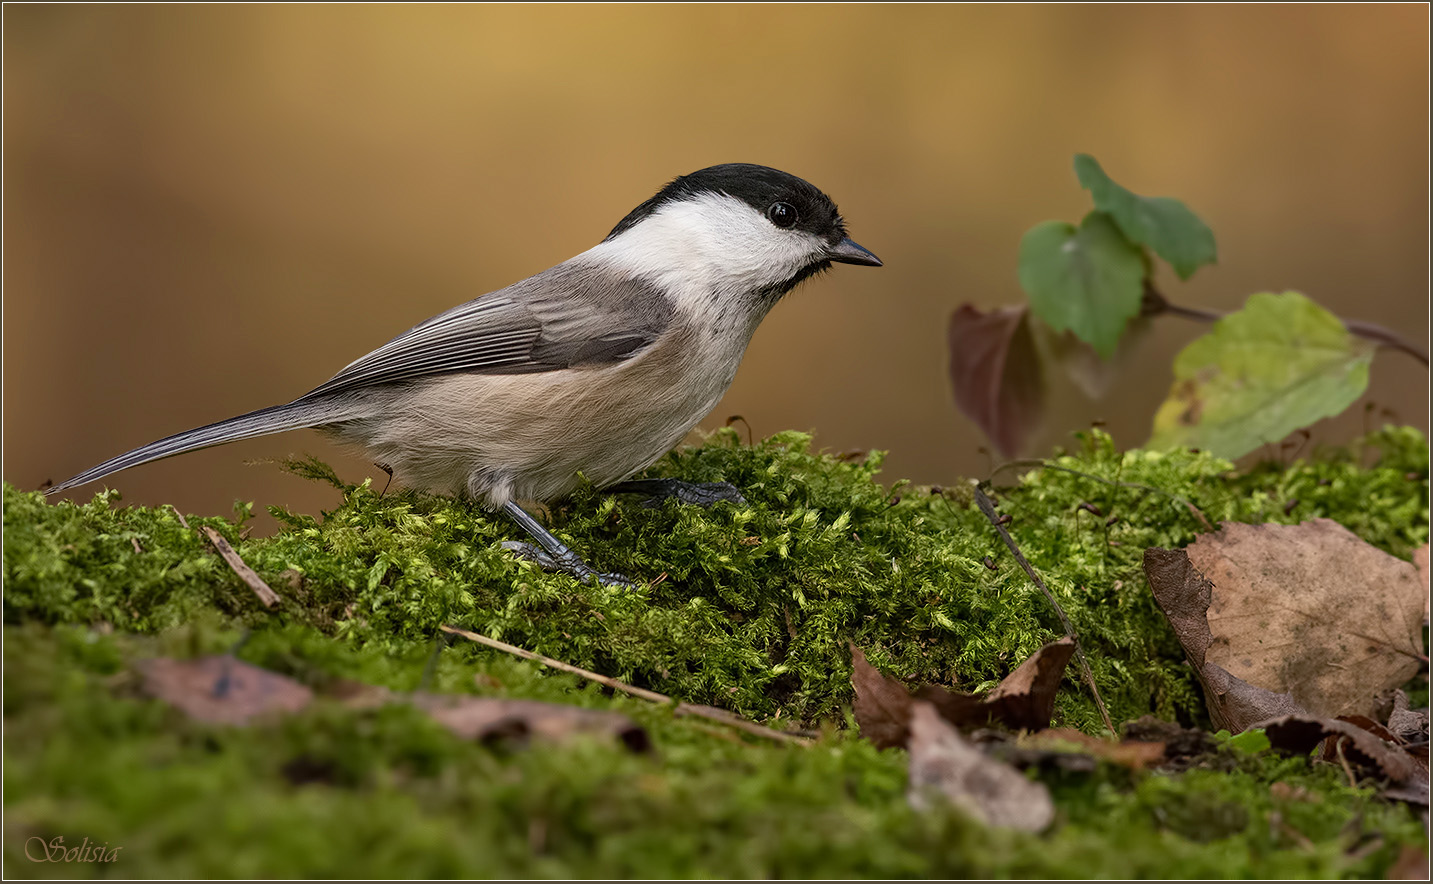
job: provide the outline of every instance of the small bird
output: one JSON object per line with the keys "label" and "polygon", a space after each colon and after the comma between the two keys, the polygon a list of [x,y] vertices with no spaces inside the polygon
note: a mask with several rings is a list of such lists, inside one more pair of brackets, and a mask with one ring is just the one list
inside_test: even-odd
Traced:
{"label": "small bird", "polygon": [[882,266],[878,257],[849,239],[835,203],[819,189],[798,177],[758,164],[723,164],[676,178],[624,217],[598,245],[548,270],[440,313],[353,362],[327,381],[299,398],[165,438],[112,458],[47,490],[56,493],[140,464],[210,446],[299,428],[316,428],[344,443],[361,448],[411,487],[458,494],[510,515],[542,548],[511,541],[503,546],[583,581],[627,584],[623,575],[595,572],[516,502],[559,500],[577,488],[579,473],[612,492],[649,493],[704,505],[743,498],[731,484],[628,479],[660,458],[711,412],[732,382],[754,331],[777,301],[803,281],[837,263]]}

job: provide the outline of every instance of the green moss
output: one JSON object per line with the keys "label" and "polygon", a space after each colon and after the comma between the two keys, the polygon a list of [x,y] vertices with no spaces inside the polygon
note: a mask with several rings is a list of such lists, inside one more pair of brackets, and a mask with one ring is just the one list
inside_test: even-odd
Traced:
{"label": "green moss", "polygon": [[[511,557],[499,544],[520,534],[509,522],[450,499],[348,486],[317,462],[294,467],[339,489],[340,505],[318,518],[271,509],[283,527],[274,537],[241,539],[247,506],[233,518],[188,518],[220,531],[285,600],[271,613],[172,509],[116,508],[110,491],[85,504],[47,504],[41,495],[4,487],[6,798],[8,868],[44,874],[15,852],[32,833],[64,833],[129,846],[137,864],[110,872],[153,876],[259,875],[522,876],[1289,876],[1378,873],[1420,828],[1407,811],[1378,802],[1301,760],[1242,759],[1235,771],[1167,777],[1079,777],[1056,787],[1063,824],[1044,838],[988,833],[953,814],[915,815],[904,804],[904,755],[877,752],[839,727],[850,715],[848,640],[858,643],[878,667],[911,680],[985,690],[1058,631],[1058,621],[961,486],[945,490],[877,484],[880,456],[853,463],[810,451],[808,437],[786,433],[749,447],[722,431],[698,448],[671,453],[649,474],[737,484],[751,504],[704,509],[605,496],[588,487],[549,514],[548,525],[595,566],[652,582],[628,589],[582,585]],[[1350,452],[1236,472],[1230,463],[1196,452],[1119,452],[1097,431],[1052,463],[1072,471],[1033,469],[996,494],[1013,536],[1059,598],[1083,639],[1099,687],[1117,722],[1148,713],[1203,722],[1197,686],[1142,577],[1143,549],[1186,545],[1209,522],[1335,519],[1400,557],[1428,539],[1428,443],[1416,430],[1387,429],[1364,443],[1380,460],[1367,468]],[[227,649],[250,628],[242,657],[316,685],[347,677],[412,691],[437,653],[432,688],[486,692],[622,709],[652,730],[659,754],[643,759],[598,743],[516,753],[463,744],[404,706],[362,713],[325,703],[264,732],[199,727],[126,689],[127,660],[148,654],[194,655]],[[760,720],[829,726],[816,748],[794,749],[721,739],[699,723],[462,641],[442,642],[437,627],[448,622],[692,702],[714,704]],[[1058,723],[1099,731],[1092,700],[1071,672],[1057,702]],[[1277,778],[1302,783],[1328,797],[1316,809],[1274,807],[1267,786]],[[1338,832],[1353,818],[1385,833],[1384,847],[1347,858]],[[1269,829],[1275,809],[1317,848],[1306,851]],[[236,852],[237,840],[266,847]]]}
{"label": "green moss", "polygon": [[[583,741],[525,751],[459,741],[404,704],[358,712],[326,700],[274,725],[243,729],[198,725],[162,704],[137,698],[120,661],[154,654],[216,651],[238,636],[211,623],[148,638],[32,624],[5,628],[5,859],[11,875],[178,877],[1170,877],[1378,876],[1405,845],[1423,842],[1421,823],[1407,811],[1342,784],[1342,770],[1301,759],[1239,758],[1231,771],[1193,771],[1181,776],[1067,775],[1053,784],[1061,821],[1045,837],[986,830],[950,810],[916,814],[905,801],[905,756],[836,731],[807,748],[734,741],[661,707],[603,694],[589,685],[499,656],[456,653],[440,658],[434,687],[472,692],[476,672],[490,691],[623,710],[650,730],[657,750],[641,757],[607,743]],[[358,676],[402,690],[420,681],[425,654],[395,658],[373,649],[345,649],[307,626],[268,629],[243,646],[242,657],[309,681]],[[25,844],[58,836],[123,848],[113,865],[32,864],[24,857]],[[1281,781],[1316,795],[1316,803],[1277,799],[1268,788]],[[1374,849],[1349,855],[1356,842]]]}

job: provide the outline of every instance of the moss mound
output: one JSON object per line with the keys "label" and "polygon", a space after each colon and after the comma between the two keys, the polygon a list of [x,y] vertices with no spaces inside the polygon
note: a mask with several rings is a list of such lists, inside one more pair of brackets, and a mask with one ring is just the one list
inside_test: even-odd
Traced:
{"label": "moss mound", "polygon": [[[810,451],[809,437],[786,433],[748,447],[728,430],[662,460],[648,475],[736,483],[750,504],[703,509],[583,491],[549,514],[548,525],[595,566],[647,581],[633,588],[589,587],[515,559],[499,545],[521,534],[505,520],[449,499],[350,486],[313,461],[293,468],[336,485],[343,500],[322,518],[271,510],[284,526],[274,537],[243,539],[244,505],[234,519],[181,517],[171,509],[113,508],[113,491],[80,506],[45,499],[4,486],[6,798],[6,857],[12,874],[80,874],[74,867],[31,864],[18,852],[29,837],[69,833],[135,848],[107,874],[167,875],[592,876],[1291,876],[1377,873],[1423,832],[1411,814],[1346,786],[1305,760],[1242,759],[1229,771],[1134,779],[1109,772],[1056,785],[1063,824],[1045,838],[990,833],[952,813],[917,815],[904,805],[904,753],[877,752],[842,728],[851,697],[846,641],[858,643],[878,667],[915,681],[985,690],[1058,631],[1058,621],[962,488],[878,484],[879,454],[853,462]],[[1118,452],[1100,432],[997,494],[1012,534],[1071,616],[1116,722],[1147,714],[1203,722],[1197,686],[1143,579],[1144,548],[1185,545],[1209,522],[1334,519],[1400,557],[1428,539],[1428,446],[1415,429],[1386,429],[1353,451],[1235,473],[1230,463],[1196,452]],[[222,651],[248,630],[242,658],[313,683],[348,677],[411,691],[430,669],[437,688],[522,696],[622,709],[654,732],[656,760],[581,742],[555,751],[510,753],[460,742],[404,707],[363,712],[322,704],[262,732],[199,726],[124,687],[129,659]],[[443,643],[440,624],[462,627],[691,702],[716,705],[771,724],[827,728],[814,748],[755,745],[465,642]],[[269,612],[200,537],[198,525],[215,527],[285,599]],[[1301,850],[1269,827],[1273,781],[1305,782],[1329,799],[1277,809],[1316,849]],[[1055,722],[1098,732],[1099,720],[1086,690],[1067,674]],[[1374,826],[1385,840],[1360,853],[1343,842]]]}

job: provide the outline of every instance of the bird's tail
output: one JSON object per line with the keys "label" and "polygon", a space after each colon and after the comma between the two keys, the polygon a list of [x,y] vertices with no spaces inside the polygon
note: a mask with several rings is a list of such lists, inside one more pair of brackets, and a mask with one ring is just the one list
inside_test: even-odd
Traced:
{"label": "bird's tail", "polygon": [[142,464],[199,449],[235,441],[289,430],[320,426],[349,417],[341,406],[331,401],[305,401],[301,399],[287,404],[262,409],[164,438],[112,458],[47,489],[46,494],[52,494],[97,480],[119,471]]}

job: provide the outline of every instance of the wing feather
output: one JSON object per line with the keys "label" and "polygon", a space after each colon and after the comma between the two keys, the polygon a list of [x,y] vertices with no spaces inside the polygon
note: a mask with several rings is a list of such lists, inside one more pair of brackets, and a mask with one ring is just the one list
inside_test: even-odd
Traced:
{"label": "wing feather", "polygon": [[434,375],[462,372],[499,374],[541,372],[622,361],[651,344],[671,322],[672,302],[652,285],[571,261],[524,281],[452,308],[418,325],[344,368],[331,379],[301,398],[319,397],[359,388],[406,381]]}

